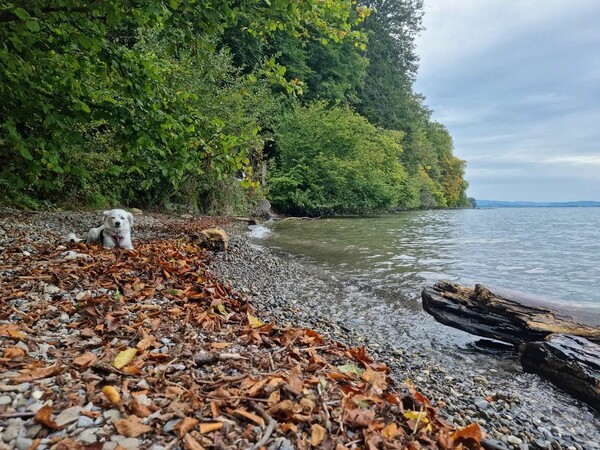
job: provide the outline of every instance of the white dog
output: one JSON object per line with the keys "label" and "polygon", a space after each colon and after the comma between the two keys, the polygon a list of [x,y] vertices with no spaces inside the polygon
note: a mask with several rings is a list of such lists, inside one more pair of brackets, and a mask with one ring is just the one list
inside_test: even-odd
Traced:
{"label": "white dog", "polygon": [[65,239],[69,242],[79,242],[83,241],[87,244],[100,244],[104,247],[109,248],[118,247],[133,250],[131,239],[131,228],[133,225],[133,215],[130,213],[121,209],[113,209],[103,212],[104,216],[103,223],[99,226],[89,230],[86,239],[78,239],[74,233],[69,233]]}

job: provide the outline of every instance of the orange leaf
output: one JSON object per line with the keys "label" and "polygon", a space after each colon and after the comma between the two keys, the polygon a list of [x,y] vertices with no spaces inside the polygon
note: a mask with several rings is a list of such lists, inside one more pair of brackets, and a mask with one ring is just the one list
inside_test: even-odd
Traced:
{"label": "orange leaf", "polygon": [[212,344],[211,342],[211,347],[217,349],[221,349],[226,348],[232,345],[232,343],[228,342],[213,342]]}
{"label": "orange leaf", "polygon": [[215,401],[211,401],[210,404],[212,417],[215,419],[220,416],[221,416],[221,413],[219,407]]}
{"label": "orange leaf", "polygon": [[23,373],[12,379],[17,383],[28,382],[40,379],[46,378],[60,374],[63,370],[62,366],[57,365],[44,368],[34,369],[28,372]]}
{"label": "orange leaf", "polygon": [[382,434],[385,439],[392,440],[395,438],[398,433],[398,428],[396,424],[397,423],[392,422],[384,427],[382,430]]}
{"label": "orange leaf", "polygon": [[52,409],[51,405],[45,405],[39,409],[34,418],[35,421],[51,429],[55,430],[59,428],[56,422],[51,419]]}
{"label": "orange leaf", "polygon": [[151,427],[142,423],[141,424],[141,419],[135,416],[130,416],[125,419],[114,420],[113,423],[118,432],[123,435],[127,437],[137,437],[151,430]]}
{"label": "orange leaf", "polygon": [[141,418],[144,418],[149,416],[153,412],[146,406],[139,402],[136,398],[132,398],[129,404],[130,409],[133,414]]}
{"label": "orange leaf", "polygon": [[26,353],[22,348],[18,347],[9,347],[4,350],[4,358],[11,359],[19,357],[25,356]]}
{"label": "orange leaf", "polygon": [[480,443],[482,438],[482,433],[481,429],[477,423],[472,423],[458,430],[453,433],[453,437],[454,441],[461,442],[459,441],[470,439],[474,439],[478,443]]}
{"label": "orange leaf", "polygon": [[313,424],[311,428],[311,445],[316,447],[317,446],[324,440],[326,432],[325,428],[318,424]]}
{"label": "orange leaf", "polygon": [[94,353],[87,353],[78,357],[73,360],[74,364],[75,364],[81,367],[80,368],[84,369],[90,366],[96,362],[98,358]]}
{"label": "orange leaf", "polygon": [[182,437],[185,435],[195,427],[197,426],[199,422],[200,421],[194,418],[186,417],[179,422],[175,425],[174,429],[178,430],[179,436]]}
{"label": "orange leaf", "polygon": [[136,346],[137,349],[141,352],[146,350],[152,346],[156,341],[156,338],[153,336],[147,336],[140,340]]}
{"label": "orange leaf", "polygon": [[107,398],[114,404],[117,405],[121,402],[121,398],[120,395],[114,386],[103,386],[102,391]]}
{"label": "orange leaf", "polygon": [[191,435],[187,434],[183,437],[183,442],[185,446],[186,450],[205,450],[205,448],[199,443],[191,436]]}
{"label": "orange leaf", "polygon": [[301,379],[300,378],[300,374],[302,370],[300,365],[296,365],[292,370],[288,378],[288,383],[293,390],[297,392],[301,392],[303,387],[303,383]]}
{"label": "orange leaf", "polygon": [[199,427],[200,429],[200,433],[204,434],[207,433],[221,429],[223,425],[223,422],[215,422],[211,423],[201,423]]}
{"label": "orange leaf", "polygon": [[234,411],[234,412],[254,422],[260,426],[262,427],[266,424],[264,424],[264,419],[258,416],[243,409],[239,408]]}

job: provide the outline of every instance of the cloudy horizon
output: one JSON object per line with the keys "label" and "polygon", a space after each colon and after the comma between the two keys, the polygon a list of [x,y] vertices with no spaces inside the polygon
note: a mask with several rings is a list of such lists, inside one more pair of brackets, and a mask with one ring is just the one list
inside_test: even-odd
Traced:
{"label": "cloudy horizon", "polygon": [[446,126],[453,138],[456,156],[467,161],[466,179],[470,184],[468,195],[476,198],[509,201],[561,201],[600,200],[600,28],[596,25],[600,14],[600,2],[593,0],[526,0],[510,2],[503,0],[425,0],[424,30],[416,42],[421,65],[414,89],[427,97],[425,102],[433,111],[433,118]]}

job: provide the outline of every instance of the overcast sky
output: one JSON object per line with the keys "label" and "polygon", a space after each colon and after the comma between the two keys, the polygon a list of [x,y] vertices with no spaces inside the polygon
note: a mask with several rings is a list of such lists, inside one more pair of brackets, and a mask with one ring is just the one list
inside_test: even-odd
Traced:
{"label": "overcast sky", "polygon": [[415,90],[425,95],[427,104],[434,112],[433,118],[447,126],[454,140],[455,155],[467,161],[468,195],[479,199],[547,201],[600,200],[600,0],[425,0],[424,30],[417,41],[420,67]]}

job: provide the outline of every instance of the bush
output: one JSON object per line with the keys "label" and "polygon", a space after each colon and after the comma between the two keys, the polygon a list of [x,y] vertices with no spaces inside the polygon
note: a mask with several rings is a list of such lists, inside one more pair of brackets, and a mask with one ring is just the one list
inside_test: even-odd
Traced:
{"label": "bush", "polygon": [[316,102],[304,107],[297,106],[282,119],[275,132],[277,152],[268,185],[271,201],[275,208],[284,213],[313,216],[337,214],[357,214],[374,212],[405,206],[411,201],[407,173],[398,159],[403,150],[400,142],[404,133],[377,128],[347,107],[335,107],[329,110],[324,102]]}

